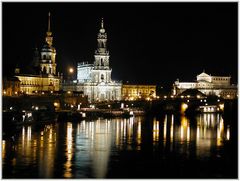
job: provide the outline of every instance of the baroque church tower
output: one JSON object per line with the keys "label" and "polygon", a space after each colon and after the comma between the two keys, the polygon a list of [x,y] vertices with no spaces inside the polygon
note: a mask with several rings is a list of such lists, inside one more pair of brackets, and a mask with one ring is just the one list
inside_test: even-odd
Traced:
{"label": "baroque church tower", "polygon": [[21,93],[26,94],[30,94],[37,95],[42,93],[43,92],[48,92],[59,91],[61,87],[60,80],[61,82],[61,78],[60,76],[56,74],[56,50],[52,45],[53,40],[52,33],[50,27],[50,12],[48,15],[48,28],[43,46],[39,53],[37,49],[35,49],[34,56],[33,65],[32,65],[34,69],[36,69],[37,74],[20,74],[20,69],[16,69],[15,73],[17,74],[16,76],[20,81],[20,89]]}
{"label": "baroque church tower", "polygon": [[[88,98],[90,102],[100,101],[115,100],[121,100],[121,93],[122,83],[111,79],[111,74],[112,70],[109,65],[109,56],[110,58],[109,52],[107,48],[107,34],[104,27],[104,22],[102,18],[99,31],[97,35],[97,48],[94,55],[94,63],[92,64],[85,62],[78,63],[77,72],[77,81],[75,89],[77,91],[82,91]],[[67,86],[62,89],[68,91],[70,87]]]}
{"label": "baroque church tower", "polygon": [[56,76],[56,67],[57,65],[55,59],[56,61],[56,49],[52,46],[53,42],[52,31],[51,33],[50,24],[50,17],[51,15],[49,11],[48,18],[48,29],[46,33],[45,43],[44,44],[42,50],[41,48],[40,66],[41,72],[42,74],[50,77],[52,76]]}
{"label": "baroque church tower", "polygon": [[110,58],[109,52],[107,49],[107,34],[104,28],[104,21],[102,17],[101,25],[97,38],[97,49],[95,52],[94,59],[95,57],[93,72],[93,82],[100,83],[107,83],[111,82],[111,71],[112,71],[109,66],[109,56]]}

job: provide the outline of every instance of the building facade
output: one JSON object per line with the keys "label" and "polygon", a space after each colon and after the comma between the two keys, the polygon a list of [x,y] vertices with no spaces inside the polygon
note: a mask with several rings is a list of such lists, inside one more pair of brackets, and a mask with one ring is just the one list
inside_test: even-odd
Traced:
{"label": "building facade", "polygon": [[202,74],[197,75],[197,79],[196,82],[180,82],[178,79],[173,85],[173,95],[178,95],[182,93],[184,91],[188,89],[196,89],[206,95],[214,95],[227,99],[233,99],[237,97],[237,85],[232,85],[230,82],[231,77],[229,76],[213,76],[209,75],[204,72],[200,73]]}
{"label": "building facade", "polygon": [[2,83],[3,87],[2,87],[3,89],[3,96],[15,96],[19,95],[20,91],[20,80],[16,77],[5,77],[7,78],[3,78],[3,85]]}
{"label": "building facade", "polygon": [[85,62],[78,63],[77,70],[77,79],[75,84],[69,85],[63,85],[63,90],[82,91],[86,96],[87,94],[89,102],[102,101],[108,101],[121,100],[121,91],[122,83],[112,80],[111,77],[112,70],[109,65],[109,59],[110,55],[107,49],[107,34],[104,28],[104,22],[102,18],[100,30],[97,36],[97,49],[94,55],[94,63],[92,64]]}
{"label": "building facade", "polygon": [[138,99],[148,100],[152,99],[156,97],[156,85],[135,85],[123,84],[122,87],[122,96],[123,100],[140,100]]}
{"label": "building facade", "polygon": [[20,69],[18,68],[15,69],[15,73],[16,77],[20,80],[20,89],[21,93],[28,94],[35,94],[44,91],[59,91],[60,87],[60,77],[59,72],[57,75],[56,68],[57,67],[56,60],[56,49],[52,46],[53,42],[52,31],[51,33],[50,24],[50,14],[49,12],[48,19],[48,30],[46,34],[45,42],[39,54],[38,51],[35,51],[34,64],[38,71],[34,74],[24,74],[20,73]]}

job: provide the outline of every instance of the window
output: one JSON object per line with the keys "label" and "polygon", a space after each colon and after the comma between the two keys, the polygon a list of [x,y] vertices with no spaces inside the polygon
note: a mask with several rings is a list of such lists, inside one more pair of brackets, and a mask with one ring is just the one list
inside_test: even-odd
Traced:
{"label": "window", "polygon": [[103,82],[104,78],[104,75],[102,73],[101,75],[101,79]]}

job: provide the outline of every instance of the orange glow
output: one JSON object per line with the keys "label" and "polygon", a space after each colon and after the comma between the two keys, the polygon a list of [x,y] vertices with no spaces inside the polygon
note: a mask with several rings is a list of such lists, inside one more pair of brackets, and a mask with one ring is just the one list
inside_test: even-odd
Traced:
{"label": "orange glow", "polygon": [[72,73],[74,72],[74,69],[73,68],[69,68],[69,72]]}
{"label": "orange glow", "polygon": [[186,103],[182,103],[181,108],[181,113],[183,113],[187,110],[188,106]]}

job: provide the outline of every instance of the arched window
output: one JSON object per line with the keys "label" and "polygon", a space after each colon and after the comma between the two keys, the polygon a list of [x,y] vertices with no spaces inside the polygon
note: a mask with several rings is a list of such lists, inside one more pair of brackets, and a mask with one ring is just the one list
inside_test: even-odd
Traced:
{"label": "arched window", "polygon": [[105,75],[101,74],[101,80],[104,81],[104,76]]}
{"label": "arched window", "polygon": [[104,62],[102,58],[101,59],[101,65],[104,66]]}
{"label": "arched window", "polygon": [[43,55],[43,59],[46,60],[46,55]]}

